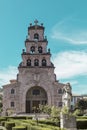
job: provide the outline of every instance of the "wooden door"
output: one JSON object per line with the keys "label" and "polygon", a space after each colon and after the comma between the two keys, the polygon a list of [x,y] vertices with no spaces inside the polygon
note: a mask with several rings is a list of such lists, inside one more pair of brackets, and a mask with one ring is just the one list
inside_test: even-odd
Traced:
{"label": "wooden door", "polygon": [[30,113],[30,101],[27,100],[26,103],[26,113]]}

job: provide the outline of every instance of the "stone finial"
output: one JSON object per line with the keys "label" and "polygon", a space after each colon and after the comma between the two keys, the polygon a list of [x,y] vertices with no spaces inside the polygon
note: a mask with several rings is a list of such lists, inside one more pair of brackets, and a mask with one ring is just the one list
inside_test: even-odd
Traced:
{"label": "stone finial", "polygon": [[28,39],[28,36],[26,36],[26,39]]}
{"label": "stone finial", "polygon": [[50,52],[50,47],[48,50],[49,54]]}
{"label": "stone finial", "polygon": [[47,36],[45,36],[46,41],[47,40]]}
{"label": "stone finial", "polygon": [[39,24],[38,23],[38,20],[37,19],[34,21],[35,25]]}
{"label": "stone finial", "polygon": [[30,26],[32,26],[32,23],[30,23]]}
{"label": "stone finial", "polygon": [[41,23],[41,26],[43,26],[43,23]]}
{"label": "stone finial", "polygon": [[23,54],[25,51],[25,49],[22,49]]}

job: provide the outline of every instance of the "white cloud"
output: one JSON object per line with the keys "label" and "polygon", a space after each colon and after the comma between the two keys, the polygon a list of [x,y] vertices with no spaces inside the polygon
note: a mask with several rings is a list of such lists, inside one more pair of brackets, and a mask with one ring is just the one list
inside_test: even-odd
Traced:
{"label": "white cloud", "polygon": [[[72,44],[87,44],[87,30],[85,26],[85,28],[81,25],[85,25],[82,23],[80,26],[79,23],[75,21],[71,19],[66,19],[68,20],[61,21],[53,27],[52,32],[52,36],[50,36],[54,39],[65,41]],[[77,23],[77,25],[75,24]]]}
{"label": "white cloud", "polygon": [[7,84],[8,82],[9,84],[9,80],[14,79],[16,79],[17,71],[18,73],[17,67],[13,66],[10,66],[6,68],[0,70],[0,87],[3,85]]}
{"label": "white cloud", "polygon": [[87,75],[87,53],[85,52],[68,51],[67,52],[63,52],[56,54],[55,58],[53,58],[53,62],[56,68],[55,67],[55,72],[57,76],[58,79],[65,79],[70,78],[75,76],[86,75]]}
{"label": "white cloud", "polygon": [[77,33],[79,34],[72,33],[74,34],[68,34],[60,32],[55,32],[57,31],[53,32],[52,38],[65,41],[69,43],[76,44],[87,44],[87,32],[82,33],[84,32],[79,33],[81,32]]}

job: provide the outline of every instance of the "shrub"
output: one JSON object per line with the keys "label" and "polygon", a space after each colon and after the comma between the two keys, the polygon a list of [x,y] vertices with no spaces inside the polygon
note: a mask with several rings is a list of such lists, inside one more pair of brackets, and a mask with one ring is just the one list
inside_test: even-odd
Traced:
{"label": "shrub", "polygon": [[30,116],[26,117],[26,119],[32,119],[31,115],[30,117],[28,117]]}
{"label": "shrub", "polygon": [[15,123],[13,122],[7,122],[6,121],[5,126],[7,130],[12,130],[12,126],[13,128],[15,125]]}
{"label": "shrub", "polygon": [[80,129],[86,129],[87,127],[87,119],[80,119],[78,120],[77,121],[77,128]]}
{"label": "shrub", "polygon": [[40,130],[52,130],[54,129],[48,128],[43,128]]}
{"label": "shrub", "polygon": [[5,122],[7,121],[1,121],[1,125],[4,126],[5,126]]}
{"label": "shrub", "polygon": [[41,130],[36,126],[31,126],[31,130]]}
{"label": "shrub", "polygon": [[69,114],[69,108],[65,106],[62,108],[62,113],[65,114]]}
{"label": "shrub", "polygon": [[50,127],[51,128],[45,127],[33,126],[32,125],[30,130],[64,130],[66,129],[62,129],[58,128],[60,129],[56,128]]}
{"label": "shrub", "polygon": [[58,107],[52,106],[51,111],[51,116],[54,117],[59,117],[60,115],[60,109],[56,108]]}
{"label": "shrub", "polygon": [[0,117],[0,124],[2,121],[6,121],[7,119],[4,117]]}
{"label": "shrub", "polygon": [[87,116],[78,116],[75,118],[80,119],[87,119]]}
{"label": "shrub", "polygon": [[16,119],[26,119],[26,116],[17,116],[13,117],[11,117],[9,118]]}
{"label": "shrub", "polygon": [[16,126],[11,129],[13,130],[26,130],[28,129],[24,126]]}
{"label": "shrub", "polygon": [[58,108],[53,106],[51,109],[51,120],[56,123],[54,124],[59,126],[59,119],[60,113],[60,109],[58,109]]}
{"label": "shrub", "polygon": [[83,114],[81,110],[80,109],[76,109],[73,114],[73,115],[78,116],[82,116]]}
{"label": "shrub", "polygon": [[39,124],[40,123],[53,126],[59,126],[60,124],[60,123],[57,119],[57,124],[56,121],[48,120],[39,120]]}
{"label": "shrub", "polygon": [[45,113],[49,115],[51,114],[51,106],[47,105],[39,105],[39,109],[41,113]]}
{"label": "shrub", "polygon": [[31,130],[42,130],[41,127],[35,126],[31,126]]}

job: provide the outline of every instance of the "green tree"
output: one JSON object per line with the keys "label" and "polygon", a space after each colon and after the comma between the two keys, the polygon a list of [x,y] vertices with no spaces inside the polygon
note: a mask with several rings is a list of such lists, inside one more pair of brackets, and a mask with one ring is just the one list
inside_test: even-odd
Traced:
{"label": "green tree", "polygon": [[40,103],[39,108],[39,109],[41,113],[45,113],[50,115],[51,113],[51,106],[49,105],[41,105]]}
{"label": "green tree", "polygon": [[64,106],[61,111],[62,111],[63,114],[69,114],[69,108],[65,106]]}
{"label": "green tree", "polygon": [[81,110],[86,110],[87,108],[87,99],[81,99],[77,102],[76,107]]}
{"label": "green tree", "polygon": [[51,113],[51,106],[47,105],[44,106],[44,110],[43,110],[45,114],[46,112],[49,116]]}
{"label": "green tree", "polygon": [[57,117],[57,119],[60,115],[60,109],[58,107],[52,106],[51,111],[51,117],[55,117],[53,118]]}
{"label": "green tree", "polygon": [[57,107],[53,106],[51,108],[51,120],[55,122],[56,125],[60,124],[59,123],[60,111],[61,110]]}

